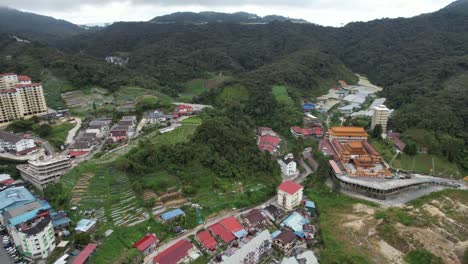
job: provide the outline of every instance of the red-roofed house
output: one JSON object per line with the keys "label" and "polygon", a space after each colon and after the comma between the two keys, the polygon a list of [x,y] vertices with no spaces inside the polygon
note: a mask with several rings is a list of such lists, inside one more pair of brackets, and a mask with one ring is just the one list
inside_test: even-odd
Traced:
{"label": "red-roofed house", "polygon": [[188,260],[190,252],[190,251],[195,250],[194,245],[190,242],[184,239],[182,239],[170,247],[158,254],[154,259],[154,263],[157,264],[176,264],[181,263]]}
{"label": "red-roofed house", "polygon": [[292,181],[284,181],[278,188],[278,204],[287,210],[291,210],[301,204],[303,193],[303,186],[299,184]]}
{"label": "red-roofed house", "polygon": [[301,137],[309,137],[313,135],[317,137],[322,137],[323,135],[323,129],[319,128],[321,127],[307,128],[303,128],[296,126],[292,127],[291,127],[290,131],[296,138]]}
{"label": "red-roofed house", "polygon": [[179,117],[179,116],[191,114],[193,111],[193,107],[189,105],[178,105],[176,108],[176,110],[173,115],[175,117]]}
{"label": "red-roofed house", "polygon": [[228,230],[233,233],[236,237],[240,237],[244,236],[246,232],[243,227],[237,220],[235,217],[231,216],[232,217],[228,217],[221,220],[220,223],[222,225]]}
{"label": "red-roofed house", "polygon": [[156,248],[159,241],[156,235],[151,233],[147,234],[142,238],[140,240],[133,244],[133,248],[135,248],[141,252],[144,256],[151,254]]}
{"label": "red-roofed house", "polygon": [[298,126],[292,126],[290,130],[293,135],[297,138],[297,137],[301,137],[303,136],[302,132],[302,128]]}
{"label": "red-roofed house", "polygon": [[84,264],[91,254],[93,253],[97,246],[97,244],[88,244],[84,249],[77,257],[73,262],[73,264]]}
{"label": "red-roofed house", "polygon": [[22,84],[31,84],[31,78],[28,76],[23,75],[19,75],[18,78],[19,83]]}
{"label": "red-roofed house", "polygon": [[222,239],[225,243],[229,243],[233,241],[235,238],[235,236],[228,230],[222,225],[219,223],[215,223],[209,227],[209,229],[213,234],[216,238],[216,236]]}
{"label": "red-roofed house", "polygon": [[216,240],[214,239],[208,230],[205,230],[197,234],[197,239],[202,243],[205,248],[212,251],[216,250],[217,244]]}
{"label": "red-roofed house", "polygon": [[259,137],[257,144],[260,150],[264,151],[268,151],[269,153],[273,155],[274,154],[279,150],[280,145],[280,138],[278,137],[273,136],[269,135],[267,135]]}

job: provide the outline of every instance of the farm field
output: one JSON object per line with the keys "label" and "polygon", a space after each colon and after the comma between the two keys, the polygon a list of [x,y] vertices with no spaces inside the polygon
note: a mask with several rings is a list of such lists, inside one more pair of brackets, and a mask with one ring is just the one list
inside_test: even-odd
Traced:
{"label": "farm field", "polygon": [[282,103],[288,105],[292,105],[293,103],[293,101],[289,96],[286,86],[277,85],[272,87],[272,92],[277,102]]}
{"label": "farm field", "polygon": [[224,82],[230,78],[229,76],[225,76],[221,73],[219,74],[209,73],[207,78],[200,78],[194,79],[189,81],[184,84],[185,90],[179,95],[179,99],[186,102],[191,102],[192,98],[203,93],[207,91],[218,87]]}
{"label": "farm field", "polygon": [[[464,175],[460,169],[456,164],[450,162],[442,157],[430,154],[424,154],[420,153],[413,156],[405,154],[400,155],[393,161],[392,167],[396,169],[400,169],[424,174],[428,174],[446,178],[462,179]],[[394,156],[392,146],[381,141],[372,140],[371,143],[382,156],[386,162],[390,162]],[[435,172],[432,171],[434,161]]]}

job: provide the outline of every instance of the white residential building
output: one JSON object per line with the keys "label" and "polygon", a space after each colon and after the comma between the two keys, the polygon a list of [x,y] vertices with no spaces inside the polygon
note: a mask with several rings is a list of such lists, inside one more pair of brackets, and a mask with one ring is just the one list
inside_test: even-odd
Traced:
{"label": "white residential building", "polygon": [[382,134],[386,134],[387,128],[388,119],[390,115],[391,111],[384,105],[380,105],[373,108],[374,110],[371,126],[371,129],[374,129],[376,125],[381,125],[382,129]]}
{"label": "white residential building", "polygon": [[32,160],[28,161],[28,164],[18,165],[17,167],[20,172],[21,176],[24,180],[29,182],[42,191],[48,184],[58,182],[61,176],[71,167],[70,158],[69,156],[62,156],[52,157],[50,156],[43,159],[36,160]]}
{"label": "white residential building", "polygon": [[290,177],[296,174],[297,174],[297,164],[294,160],[294,157],[292,153],[290,153],[283,157],[283,158],[278,160],[278,164],[280,165],[282,174],[287,177]]}
{"label": "white residential building", "polygon": [[17,238],[19,243],[15,244],[20,247],[24,255],[33,259],[46,259],[53,250],[55,249],[56,245],[53,226],[50,216],[44,216],[46,217],[41,217],[29,222],[23,223],[17,226],[12,229],[12,236]]}
{"label": "white residential building", "polygon": [[272,238],[270,233],[268,230],[264,230],[264,231],[260,233],[254,238],[244,245],[232,255],[224,260],[222,263],[231,264],[256,263],[258,263],[261,258],[272,248]]}
{"label": "white residential building", "polygon": [[278,188],[277,199],[278,205],[282,207],[287,210],[291,210],[300,205],[303,195],[303,186],[295,182],[291,181],[284,181]]}
{"label": "white residential building", "polygon": [[[17,153],[17,154],[21,154],[26,151],[31,150],[32,150],[36,147],[33,139],[25,138],[19,136],[12,133],[1,130],[0,131],[0,151],[13,151]],[[23,153],[26,154],[28,153]]]}

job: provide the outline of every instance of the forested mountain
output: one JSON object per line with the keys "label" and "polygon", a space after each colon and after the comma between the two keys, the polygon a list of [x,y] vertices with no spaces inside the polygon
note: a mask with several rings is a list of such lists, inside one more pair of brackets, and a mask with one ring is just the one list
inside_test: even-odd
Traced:
{"label": "forested mountain", "polygon": [[210,12],[201,12],[197,13],[193,12],[178,12],[170,14],[156,17],[150,21],[152,22],[165,23],[178,23],[199,24],[220,22],[235,23],[267,23],[277,21],[283,22],[288,21],[296,23],[309,23],[302,19],[297,19],[274,15],[271,15],[263,17],[257,16],[259,15],[243,12],[230,13]]}
{"label": "forested mountain", "polygon": [[[252,116],[256,122],[265,123],[266,113],[279,105],[271,104],[271,85],[277,84],[289,86],[289,95],[299,102],[300,98],[310,99],[338,80],[343,79],[354,83],[353,71],[368,76],[372,81],[385,87],[383,96],[387,97],[389,105],[397,110],[393,117],[391,126],[393,130],[404,131],[410,128],[426,129],[439,136],[439,144],[448,147],[439,153],[468,167],[467,153],[463,153],[468,137],[468,85],[468,22],[468,1],[460,0],[439,11],[410,18],[384,19],[367,22],[351,23],[341,28],[322,27],[317,25],[275,21],[264,24],[249,24],[239,23],[241,19],[256,20],[257,16],[246,13],[237,13],[229,15],[211,12],[195,13],[178,13],[157,18],[149,22],[119,22],[95,32],[86,32],[57,41],[48,41],[57,48],[74,56],[103,60],[105,56],[122,54],[130,59],[125,71],[133,76],[145,76],[166,87],[166,92],[174,96],[181,91],[181,84],[190,79],[202,77],[209,72],[222,72],[234,77],[226,86],[241,85],[247,90],[249,99],[237,104],[242,114]],[[198,99],[208,103],[216,103],[223,92],[222,87],[203,95]],[[252,97],[256,99],[263,110],[252,110]],[[244,106],[245,101],[251,106]]]}
{"label": "forested mountain", "polygon": [[63,20],[58,20],[54,18],[21,11],[14,9],[0,6],[0,33],[8,33],[15,34],[22,37],[31,38],[38,40],[48,40],[60,38],[73,35],[84,31],[83,29],[76,25]]}

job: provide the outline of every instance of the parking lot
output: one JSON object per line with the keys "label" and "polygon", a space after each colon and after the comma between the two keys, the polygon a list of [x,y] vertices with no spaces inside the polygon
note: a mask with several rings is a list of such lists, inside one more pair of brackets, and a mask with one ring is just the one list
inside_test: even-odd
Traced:
{"label": "parking lot", "polygon": [[[0,263],[4,264],[11,264],[15,263],[8,253],[7,253],[6,249],[3,248],[3,243],[2,246],[0,248]],[[4,235],[0,236],[0,239],[3,240],[3,236]]]}

